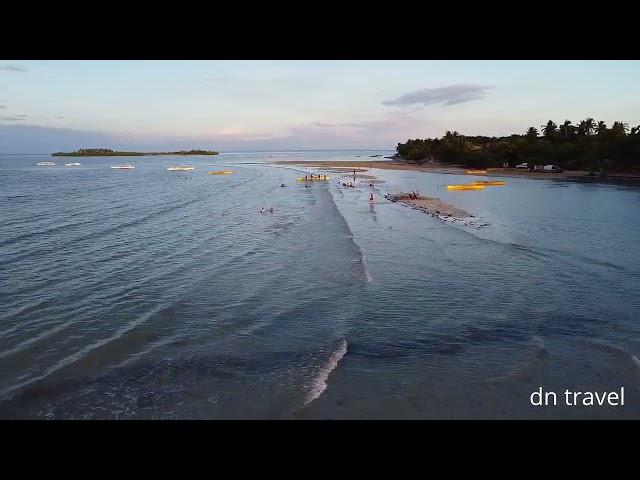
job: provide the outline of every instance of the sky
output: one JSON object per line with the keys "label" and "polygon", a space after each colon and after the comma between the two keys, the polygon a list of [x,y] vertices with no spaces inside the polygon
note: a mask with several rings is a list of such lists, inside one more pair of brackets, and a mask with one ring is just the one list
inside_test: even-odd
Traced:
{"label": "sky", "polygon": [[440,137],[447,129],[470,135],[498,136],[525,132],[530,125],[539,128],[550,119],[560,124],[567,118],[575,123],[589,116],[611,124],[618,119],[632,126],[640,125],[640,95],[636,94],[640,78],[640,61],[264,61],[8,61],[0,60],[0,153],[46,153],[96,147],[149,151],[203,148],[224,151],[307,149],[394,149],[396,144],[411,138]]}

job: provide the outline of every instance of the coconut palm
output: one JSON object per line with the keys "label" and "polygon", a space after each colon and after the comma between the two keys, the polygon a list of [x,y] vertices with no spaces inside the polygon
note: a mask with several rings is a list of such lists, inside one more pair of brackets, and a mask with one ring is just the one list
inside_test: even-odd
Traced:
{"label": "coconut palm", "polygon": [[626,135],[626,134],[629,129],[628,124],[619,121],[615,121],[611,129],[612,134],[615,136],[621,136]]}
{"label": "coconut palm", "polygon": [[551,120],[549,120],[546,124],[542,126],[542,131],[545,137],[550,138],[554,136],[556,134],[557,130],[557,125]]}
{"label": "coconut palm", "polygon": [[575,126],[573,126],[570,120],[565,120],[563,124],[559,127],[559,133],[562,138],[566,141],[567,140],[572,136],[575,131]]}
{"label": "coconut palm", "polygon": [[596,124],[593,118],[589,117],[582,122],[580,123],[584,123],[584,127],[586,135],[590,135],[595,131],[596,125]]}
{"label": "coconut palm", "polygon": [[529,127],[525,135],[528,141],[532,143],[534,141],[538,138],[538,130],[534,127]]}
{"label": "coconut palm", "polygon": [[583,136],[591,135],[596,129],[596,124],[593,118],[588,118],[579,122],[579,126],[578,124],[577,131],[578,135]]}
{"label": "coconut palm", "polygon": [[596,126],[595,129],[595,133],[598,135],[602,135],[606,133],[607,129],[606,123],[603,121],[599,121]]}

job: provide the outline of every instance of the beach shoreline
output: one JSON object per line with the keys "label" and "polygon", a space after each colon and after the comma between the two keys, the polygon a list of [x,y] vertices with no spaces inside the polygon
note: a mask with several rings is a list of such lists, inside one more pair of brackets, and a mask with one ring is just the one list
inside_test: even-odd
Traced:
{"label": "beach shoreline", "polygon": [[[375,160],[341,161],[337,160],[327,161],[303,161],[285,160],[272,163],[280,165],[292,165],[315,168],[335,169],[346,172],[355,170],[366,171],[372,168],[391,170],[400,170],[472,176],[466,173],[466,168],[459,166],[438,163],[420,164],[412,164],[407,162],[395,160]],[[590,175],[588,171],[568,170],[561,172],[531,172],[527,170],[518,170],[514,168],[495,168],[489,170],[484,174],[473,174],[473,176],[487,176],[521,178],[538,179],[556,179],[570,181],[623,181],[640,182],[640,175],[630,174],[612,174],[602,177]]]}

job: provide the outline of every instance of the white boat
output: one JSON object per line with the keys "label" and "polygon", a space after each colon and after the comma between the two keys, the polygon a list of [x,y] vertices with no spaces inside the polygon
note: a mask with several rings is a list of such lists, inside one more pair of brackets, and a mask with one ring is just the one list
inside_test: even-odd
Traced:
{"label": "white boat", "polygon": [[172,167],[167,167],[167,171],[191,171],[195,169],[195,167],[189,166],[170,166]]}
{"label": "white boat", "polygon": [[65,166],[70,167],[77,166],[81,166],[81,164],[77,162],[69,162],[71,163],[66,163]]}
{"label": "white boat", "polygon": [[53,166],[57,165],[53,162],[48,161],[44,161],[42,162],[38,162],[37,165],[40,166]]}
{"label": "white boat", "polygon": [[118,165],[112,166],[109,168],[114,169],[125,169],[123,170],[134,169],[135,167],[135,166],[128,164],[124,165]]}

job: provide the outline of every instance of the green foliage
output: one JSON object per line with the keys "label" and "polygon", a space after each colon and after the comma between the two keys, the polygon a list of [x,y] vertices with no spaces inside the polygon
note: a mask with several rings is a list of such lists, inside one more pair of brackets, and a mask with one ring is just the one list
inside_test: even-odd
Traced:
{"label": "green foliage", "polygon": [[610,129],[603,121],[597,122],[591,117],[579,122],[577,126],[567,119],[559,126],[551,120],[541,127],[542,137],[535,127],[530,127],[525,134],[514,134],[503,137],[466,136],[454,131],[447,131],[442,138],[410,139],[396,146],[397,156],[413,162],[422,162],[432,159],[443,163],[454,164],[472,168],[501,167],[506,163],[511,166],[524,162],[535,165],[555,164],[565,169],[588,170],[594,172],[624,172],[640,170],[640,125],[630,129],[626,123],[616,121]]}
{"label": "green foliage", "polygon": [[71,152],[56,152],[51,155],[54,156],[76,157],[83,156],[91,157],[96,156],[130,156],[163,155],[218,155],[218,152],[214,151],[200,150],[195,150],[171,152],[152,152],[150,153],[134,152],[114,151],[110,149],[102,148],[96,148],[92,149],[81,149]]}

